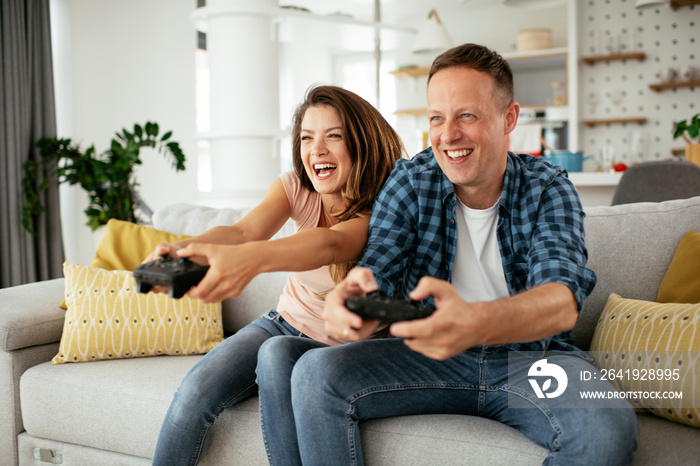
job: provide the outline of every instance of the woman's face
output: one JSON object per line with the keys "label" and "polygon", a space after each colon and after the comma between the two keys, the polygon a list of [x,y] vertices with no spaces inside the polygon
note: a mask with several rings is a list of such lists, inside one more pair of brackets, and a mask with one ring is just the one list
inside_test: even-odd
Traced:
{"label": "woman's face", "polygon": [[316,191],[322,194],[339,194],[345,186],[349,176],[352,165],[352,159],[347,147],[346,137],[340,117],[334,108],[325,105],[311,107],[307,109],[302,120],[300,135],[301,141],[301,158],[307,174],[311,181]]}

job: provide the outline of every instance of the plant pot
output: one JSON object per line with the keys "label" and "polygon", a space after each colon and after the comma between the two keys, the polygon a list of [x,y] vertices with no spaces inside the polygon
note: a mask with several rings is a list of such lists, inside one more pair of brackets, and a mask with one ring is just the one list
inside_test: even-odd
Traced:
{"label": "plant pot", "polygon": [[687,144],[685,151],[685,160],[700,165],[700,143],[696,143],[692,144]]}

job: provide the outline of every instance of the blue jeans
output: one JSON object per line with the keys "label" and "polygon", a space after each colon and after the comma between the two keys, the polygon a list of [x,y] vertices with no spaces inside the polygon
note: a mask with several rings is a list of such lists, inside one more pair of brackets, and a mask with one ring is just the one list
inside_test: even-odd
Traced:
{"label": "blue jeans", "polygon": [[194,465],[199,462],[205,450],[210,430],[216,418],[225,409],[257,394],[256,375],[258,351],[263,343],[273,337],[289,335],[306,337],[282,319],[276,311],[270,311],[264,315],[226,339],[203,357],[186,375],[176,393],[163,422],[154,454],[153,465],[171,466],[182,465]]}
{"label": "blue jeans", "polygon": [[[358,426],[360,420],[415,414],[460,414],[482,416],[512,426],[550,452],[544,464],[576,465],[581,464],[629,464],[637,445],[638,428],[634,412],[625,400],[612,401],[607,407],[572,408],[559,398],[537,398],[528,380],[527,370],[509,379],[508,352],[501,347],[487,347],[463,353],[446,361],[435,361],[412,351],[399,339],[381,339],[321,348],[317,342],[288,338],[277,338],[265,343],[265,354],[277,354],[278,366],[286,364],[294,367],[286,369],[291,376],[278,378],[277,393],[289,393],[287,400],[280,399],[273,411],[273,400],[268,400],[269,413],[292,413],[285,417],[274,418],[277,429],[288,429],[287,434],[276,432],[276,438],[265,439],[271,464],[283,464],[291,458],[290,464],[319,465],[363,465],[363,455]],[[570,371],[592,370],[592,366],[581,357],[563,354]],[[527,408],[510,406],[509,397],[514,397]],[[614,390],[606,380],[601,386]],[[263,411],[263,424],[268,424]],[[287,406],[291,398],[292,411]]]}

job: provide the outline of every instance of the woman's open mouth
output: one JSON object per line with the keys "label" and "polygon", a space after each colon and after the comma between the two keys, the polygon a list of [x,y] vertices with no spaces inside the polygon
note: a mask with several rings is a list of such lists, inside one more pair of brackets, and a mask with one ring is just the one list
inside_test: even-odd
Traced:
{"label": "woman's open mouth", "polygon": [[317,178],[322,179],[326,178],[332,175],[332,173],[336,170],[337,166],[335,164],[327,163],[320,163],[313,166]]}

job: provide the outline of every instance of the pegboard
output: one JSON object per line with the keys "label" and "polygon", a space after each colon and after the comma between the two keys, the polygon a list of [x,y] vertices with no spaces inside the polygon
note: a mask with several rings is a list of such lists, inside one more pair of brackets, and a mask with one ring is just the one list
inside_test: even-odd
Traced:
{"label": "pegboard", "polygon": [[[611,48],[616,51],[642,51],[646,54],[645,60],[603,61],[591,66],[579,61],[579,105],[581,120],[596,119],[645,117],[648,123],[641,125],[633,123],[600,125],[593,127],[581,126],[580,148],[597,159],[603,147],[613,147],[615,160],[631,164],[639,162],[674,158],[671,150],[684,148],[684,141],[672,138],[672,122],[689,118],[700,111],[700,89],[693,87],[666,89],[656,93],[648,85],[661,82],[669,68],[679,70],[689,66],[694,67],[700,80],[700,5],[680,8],[675,12],[667,5],[642,9],[635,9],[635,0],[577,0],[578,46],[578,57],[602,54],[600,49]],[[586,169],[594,169],[595,162],[588,162]]]}

